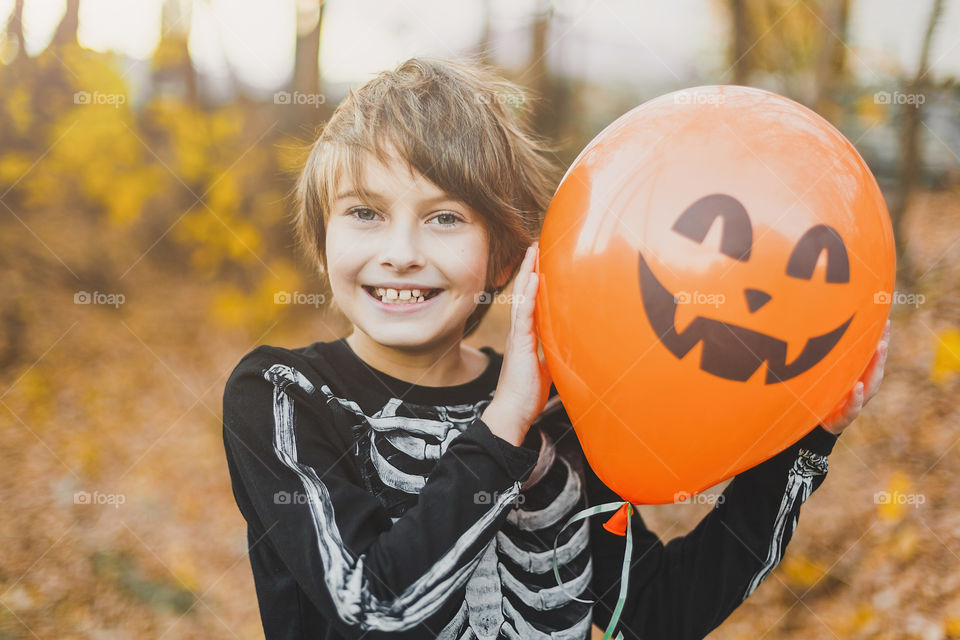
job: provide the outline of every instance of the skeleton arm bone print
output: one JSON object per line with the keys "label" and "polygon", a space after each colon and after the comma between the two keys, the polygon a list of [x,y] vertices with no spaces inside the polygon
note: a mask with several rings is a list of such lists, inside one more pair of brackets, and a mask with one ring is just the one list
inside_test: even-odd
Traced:
{"label": "skeleton arm bone print", "polygon": [[[228,382],[224,397],[224,441],[237,501],[249,526],[265,533],[257,544],[268,545],[310,600],[343,637],[378,637],[377,632],[409,631],[449,606],[450,595],[465,584],[504,521],[536,459],[536,452],[509,453],[482,422],[475,421],[447,447],[453,455],[443,456],[419,491],[420,500],[394,522],[379,501],[366,490],[351,453],[356,444],[329,428],[339,407],[329,405],[314,383],[302,372],[258,350],[240,362]],[[485,491],[498,494],[495,500],[480,502],[458,498]],[[448,499],[454,482],[458,500]]]}

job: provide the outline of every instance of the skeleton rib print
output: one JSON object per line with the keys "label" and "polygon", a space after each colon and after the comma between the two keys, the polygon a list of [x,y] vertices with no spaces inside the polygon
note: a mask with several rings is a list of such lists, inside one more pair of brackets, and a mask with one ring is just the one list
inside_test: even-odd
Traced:
{"label": "skeleton rib print", "polygon": [[[436,565],[399,597],[402,607],[395,602],[374,603],[374,614],[357,621],[360,600],[370,598],[362,581],[363,556],[357,558],[343,546],[333,516],[333,506],[312,468],[297,464],[293,425],[293,401],[282,390],[289,384],[296,384],[309,393],[317,391],[304,375],[287,365],[275,365],[263,373],[274,385],[275,447],[278,456],[301,476],[315,519],[319,546],[324,557],[325,579],[342,618],[370,629],[391,630],[407,628],[434,615],[451,597],[464,599],[456,614],[440,630],[437,637],[452,640],[475,638],[531,638],[537,640],[581,640],[590,636],[591,605],[575,601],[570,596],[584,598],[593,570],[589,546],[589,526],[586,520],[565,529],[558,542],[557,561],[564,588],[558,586],[552,570],[554,537],[568,517],[586,506],[582,462],[565,450],[565,432],[555,432],[561,407],[558,396],[551,399],[531,428],[540,430],[540,456],[525,484],[516,483],[501,494],[478,494],[476,500],[490,504],[491,508]],[[368,416],[355,401],[336,396],[327,385],[319,386],[328,403],[336,403],[354,415],[355,456],[362,472],[366,489],[376,496],[394,522],[412,505],[435,464],[455,438],[480,416],[491,398],[472,404],[439,406],[417,404],[394,398]],[[507,508],[507,521],[475,558],[465,558],[460,555],[485,528],[485,522]]]}

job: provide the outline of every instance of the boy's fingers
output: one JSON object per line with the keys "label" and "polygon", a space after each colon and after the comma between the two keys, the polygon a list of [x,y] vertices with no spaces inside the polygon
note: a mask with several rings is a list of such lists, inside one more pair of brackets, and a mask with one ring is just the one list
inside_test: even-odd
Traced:
{"label": "boy's fingers", "polygon": [[852,417],[856,417],[862,408],[864,400],[864,384],[860,381],[856,386],[854,392],[854,400],[852,404]]}
{"label": "boy's fingers", "polygon": [[533,331],[533,311],[538,280],[535,274],[530,274],[525,288],[516,294],[512,308],[512,330],[518,335],[527,335]]}
{"label": "boy's fingers", "polygon": [[881,342],[881,346],[878,352],[878,358],[868,378],[866,391],[865,402],[874,396],[878,391],[883,377],[887,351],[887,346]]}

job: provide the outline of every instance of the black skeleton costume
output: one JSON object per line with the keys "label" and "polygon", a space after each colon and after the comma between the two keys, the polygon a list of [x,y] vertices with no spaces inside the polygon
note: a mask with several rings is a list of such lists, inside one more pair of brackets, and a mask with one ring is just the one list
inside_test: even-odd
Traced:
{"label": "black skeleton costume", "polygon": [[[556,390],[519,448],[492,434],[480,417],[496,388],[503,356],[488,346],[481,349],[491,360],[482,376],[466,384],[441,387],[417,386],[369,368],[342,338],[295,349],[261,346],[244,356],[228,380],[224,395],[224,442],[235,498],[248,526],[249,553],[266,639],[400,638],[582,640],[589,637],[591,624],[607,627],[618,597],[625,539],[602,528],[607,513],[570,524],[558,538],[557,561],[564,588],[558,586],[552,568],[554,538],[571,515],[591,505],[621,500],[590,470]],[[774,570],[796,527],[800,506],[823,481],[835,436],[819,427],[775,457],[737,476],[725,489],[723,497],[693,531],[664,545],[635,512],[631,520],[634,545],[626,603],[617,628],[627,638],[701,638],[720,623]]]}

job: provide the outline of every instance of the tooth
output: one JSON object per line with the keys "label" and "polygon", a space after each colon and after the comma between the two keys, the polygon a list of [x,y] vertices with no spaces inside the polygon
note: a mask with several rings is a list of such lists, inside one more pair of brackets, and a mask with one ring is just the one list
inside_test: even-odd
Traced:
{"label": "tooth", "polygon": [[419,296],[417,299],[417,302],[422,302],[424,301],[424,297],[423,296]]}
{"label": "tooth", "polygon": [[399,299],[403,300],[407,300],[411,298],[411,294],[410,290],[400,290],[399,293]]}
{"label": "tooth", "polygon": [[398,296],[398,291],[395,289],[391,288],[387,288],[386,291],[386,295],[388,299],[396,299]]}
{"label": "tooth", "polygon": [[419,289],[413,289],[412,292],[412,296],[416,298],[421,296],[421,290]]}
{"label": "tooth", "polygon": [[384,288],[379,288],[379,286],[376,290],[377,295],[382,298],[385,295],[386,291]]}

